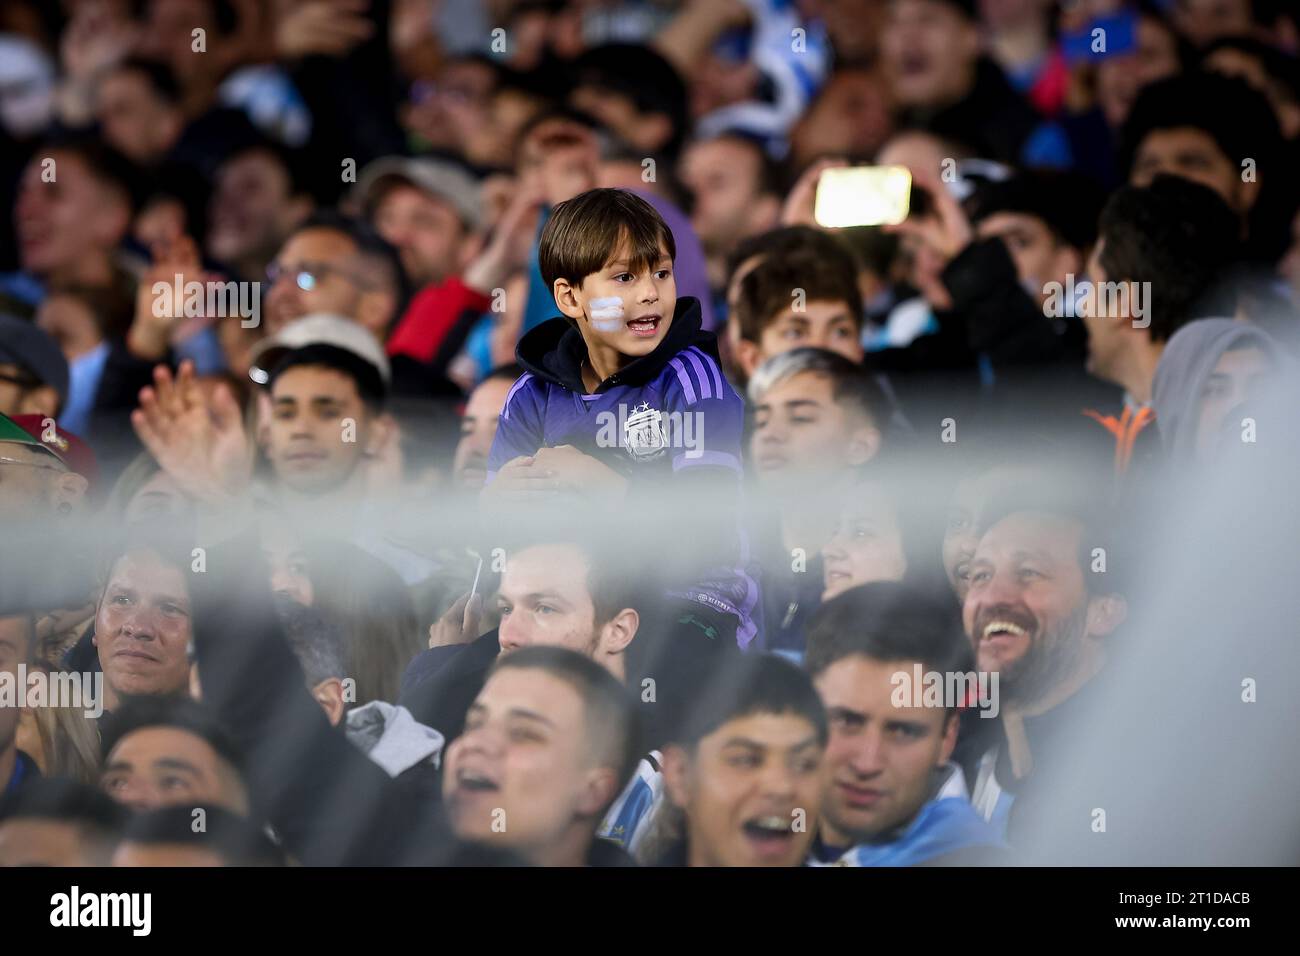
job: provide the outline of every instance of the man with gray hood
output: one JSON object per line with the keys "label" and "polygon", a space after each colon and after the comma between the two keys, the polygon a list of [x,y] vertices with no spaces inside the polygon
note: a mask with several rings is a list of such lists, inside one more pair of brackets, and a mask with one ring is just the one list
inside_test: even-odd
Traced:
{"label": "man with gray hood", "polygon": [[1154,374],[1152,402],[1165,461],[1171,466],[1204,465],[1229,446],[1234,437],[1242,443],[1254,443],[1258,424],[1254,415],[1244,414],[1244,406],[1254,398],[1263,380],[1278,373],[1287,361],[1276,340],[1256,325],[1227,318],[1206,318],[1188,323],[1169,339]]}
{"label": "man with gray hood", "polygon": [[277,610],[286,638],[304,670],[308,692],[321,706],[332,726],[341,726],[347,739],[413,795],[432,802],[440,801],[439,768],[445,741],[442,733],[416,721],[406,708],[378,700],[348,709],[356,694],[348,689],[355,686],[347,676],[347,650],[345,640],[334,619],[317,609],[303,606],[287,598],[277,598]]}

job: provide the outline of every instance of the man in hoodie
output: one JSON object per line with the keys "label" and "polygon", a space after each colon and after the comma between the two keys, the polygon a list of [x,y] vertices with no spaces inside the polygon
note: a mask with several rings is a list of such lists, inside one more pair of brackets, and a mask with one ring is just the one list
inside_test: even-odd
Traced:
{"label": "man in hoodie", "polygon": [[[806,666],[827,709],[830,732],[822,823],[809,862],[814,865],[889,866],[965,862],[1001,842],[995,830],[978,815],[969,802],[963,772],[950,760],[957,740],[960,706],[975,706],[976,700],[943,699],[938,706],[925,703],[915,678],[938,673],[945,687],[975,686],[954,681],[974,674],[974,660],[954,611],[923,593],[895,583],[874,583],[850,589],[824,605],[810,627]],[[982,693],[979,705],[996,704],[994,696]]]}
{"label": "man in hoodie", "polygon": [[417,722],[406,708],[375,699],[360,707],[350,708],[349,703],[355,699],[355,680],[348,677],[346,642],[334,619],[317,609],[303,606],[289,599],[278,598],[277,609],[285,636],[302,665],[308,690],[321,707],[332,726],[342,727],[347,738],[387,773],[433,801],[437,799],[439,762],[445,738],[438,731]]}
{"label": "man in hoodie", "polygon": [[1252,442],[1258,424],[1252,416],[1240,417],[1251,399],[1258,393],[1262,380],[1279,371],[1285,360],[1276,341],[1263,330],[1252,324],[1229,319],[1211,318],[1188,323],[1171,337],[1157,366],[1153,382],[1152,403],[1156,411],[1158,431],[1166,463],[1175,468],[1209,463],[1218,451],[1235,441]]}
{"label": "man in hoodie", "polygon": [[1131,461],[1149,456],[1134,445],[1155,416],[1150,406],[1155,372],[1168,338],[1187,322],[1207,313],[1207,298],[1225,263],[1231,262],[1238,234],[1236,217],[1211,188],[1178,177],[1160,176],[1144,187],[1126,186],[1114,193],[1102,211],[1098,239],[1088,264],[1088,280],[1076,305],[1088,331],[1088,370],[1094,376],[1125,388],[1126,394],[1121,415],[1088,408],[1083,414],[1113,435],[1112,452],[1116,477],[1125,475]]}

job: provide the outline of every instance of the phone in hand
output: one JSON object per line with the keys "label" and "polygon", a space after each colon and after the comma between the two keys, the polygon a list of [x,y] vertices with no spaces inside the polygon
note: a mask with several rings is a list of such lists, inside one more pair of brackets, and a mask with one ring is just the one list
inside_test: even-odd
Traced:
{"label": "phone in hand", "polygon": [[819,178],[814,207],[814,218],[818,225],[829,228],[844,228],[858,226],[894,225],[903,222],[909,214],[912,190],[912,177],[907,168],[900,166],[857,166],[826,169]]}

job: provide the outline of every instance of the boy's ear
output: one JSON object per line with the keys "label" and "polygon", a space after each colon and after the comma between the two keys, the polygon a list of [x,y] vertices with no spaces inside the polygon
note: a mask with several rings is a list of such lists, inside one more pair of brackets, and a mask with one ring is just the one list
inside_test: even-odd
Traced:
{"label": "boy's ear", "polygon": [[583,308],[578,298],[577,290],[567,279],[557,278],[553,285],[553,296],[562,314],[575,322],[580,322],[584,316]]}
{"label": "boy's ear", "polygon": [[855,466],[861,466],[875,457],[882,445],[882,437],[878,428],[873,424],[865,424],[850,433],[847,451],[850,463]]}

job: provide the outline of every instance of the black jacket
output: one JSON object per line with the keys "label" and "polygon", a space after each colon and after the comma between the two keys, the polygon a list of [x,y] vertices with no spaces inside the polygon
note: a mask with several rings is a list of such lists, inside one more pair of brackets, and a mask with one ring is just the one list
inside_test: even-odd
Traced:
{"label": "black jacket", "polygon": [[392,779],[332,726],[306,688],[303,670],[281,631],[268,586],[269,578],[254,537],[248,535],[208,548],[208,572],[191,578],[193,636],[205,702],[218,715],[245,758],[244,773],[254,810],[273,825],[291,855],[306,865],[444,865],[455,862],[517,862],[516,858],[488,848],[470,848],[453,837],[438,806],[419,803],[411,789]]}
{"label": "black jacket", "polygon": [[[581,365],[587,357],[587,347],[578,329],[565,318],[558,317],[542,323],[522,337],[516,348],[516,358],[522,368],[540,379],[557,384],[580,394],[587,392],[581,373]],[[616,386],[642,386],[654,380],[673,357],[686,348],[696,346],[719,362],[716,335],[703,330],[699,301],[691,296],[677,299],[673,319],[661,342],[651,353],[637,358],[602,382],[595,391],[600,392]]]}

